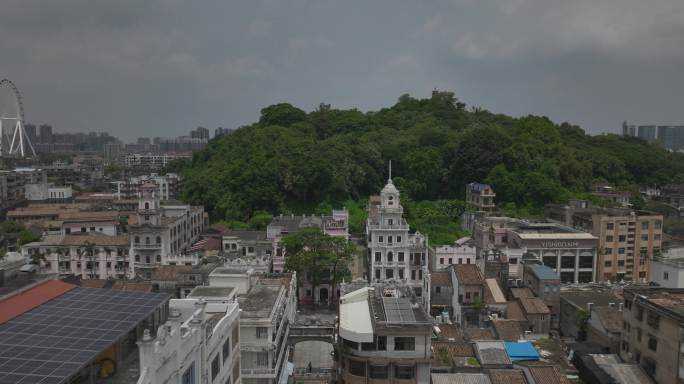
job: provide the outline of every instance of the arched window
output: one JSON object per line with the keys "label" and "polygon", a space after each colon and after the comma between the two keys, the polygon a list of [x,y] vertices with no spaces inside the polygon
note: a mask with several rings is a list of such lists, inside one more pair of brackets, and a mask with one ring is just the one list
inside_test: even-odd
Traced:
{"label": "arched window", "polygon": [[135,243],[138,244],[140,243],[140,239],[139,236],[135,236]]}
{"label": "arched window", "polygon": [[145,209],[149,209],[149,202],[145,202]]}
{"label": "arched window", "polygon": [[159,236],[156,237],[156,242],[157,244],[161,244],[161,237]]}
{"label": "arched window", "polygon": [[393,260],[393,252],[388,252],[387,255],[387,260],[388,262],[392,262]]}
{"label": "arched window", "polygon": [[150,264],[150,256],[148,256],[150,255],[146,256],[146,263],[149,264]]}

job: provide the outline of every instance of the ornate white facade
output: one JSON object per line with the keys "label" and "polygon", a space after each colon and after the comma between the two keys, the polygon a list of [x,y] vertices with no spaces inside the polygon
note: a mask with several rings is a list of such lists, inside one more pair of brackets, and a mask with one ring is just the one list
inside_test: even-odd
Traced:
{"label": "ornate white facade", "polygon": [[413,289],[417,296],[422,297],[424,292],[429,292],[428,247],[428,239],[419,232],[410,233],[408,224],[403,217],[403,208],[400,203],[400,193],[389,178],[379,197],[375,196],[371,197],[369,208],[369,216],[366,227],[366,233],[370,262],[370,280],[374,282],[395,281],[405,283]]}

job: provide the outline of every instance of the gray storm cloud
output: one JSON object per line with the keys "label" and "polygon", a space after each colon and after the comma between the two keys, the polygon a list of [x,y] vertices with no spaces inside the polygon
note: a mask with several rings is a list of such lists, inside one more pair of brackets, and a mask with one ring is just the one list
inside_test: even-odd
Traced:
{"label": "gray storm cloud", "polygon": [[13,79],[24,93],[27,121],[52,123],[57,131],[108,131],[129,141],[138,136],[176,136],[198,125],[235,127],[256,120],[261,107],[284,100],[308,110],[323,102],[342,108],[375,109],[392,104],[403,92],[425,97],[433,88],[451,89],[466,103],[513,115],[538,114],[578,124],[593,133],[617,131],[623,118],[635,122],[684,123],[684,75],[684,3],[680,0],[605,0],[389,1],[263,0],[241,1],[120,0],[116,1],[66,0],[55,2],[28,0],[5,0],[0,3],[0,76]]}

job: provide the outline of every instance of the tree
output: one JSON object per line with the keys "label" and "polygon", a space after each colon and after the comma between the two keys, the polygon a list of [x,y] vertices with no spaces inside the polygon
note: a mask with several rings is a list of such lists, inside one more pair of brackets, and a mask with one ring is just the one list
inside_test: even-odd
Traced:
{"label": "tree", "polygon": [[308,227],[283,239],[282,244],[285,250],[286,260],[286,269],[297,272],[297,282],[298,286],[306,280],[312,285],[312,290],[316,293],[316,288],[323,283],[329,283],[331,287],[331,299],[328,304],[330,305],[335,294],[337,285],[350,274],[348,266],[356,254],[356,247],[345,239],[324,234],[318,227]]}
{"label": "tree", "polygon": [[40,236],[35,234],[29,230],[24,229],[20,232],[19,233],[18,240],[19,246],[24,245],[33,242],[38,241],[42,238]]}

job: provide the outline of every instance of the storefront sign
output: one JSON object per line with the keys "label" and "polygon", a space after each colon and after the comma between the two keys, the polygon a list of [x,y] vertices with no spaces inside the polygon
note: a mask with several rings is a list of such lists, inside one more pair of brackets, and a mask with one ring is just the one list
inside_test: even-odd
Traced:
{"label": "storefront sign", "polygon": [[575,248],[579,247],[579,242],[577,241],[567,241],[557,240],[554,240],[550,241],[542,241],[540,245],[544,248]]}

